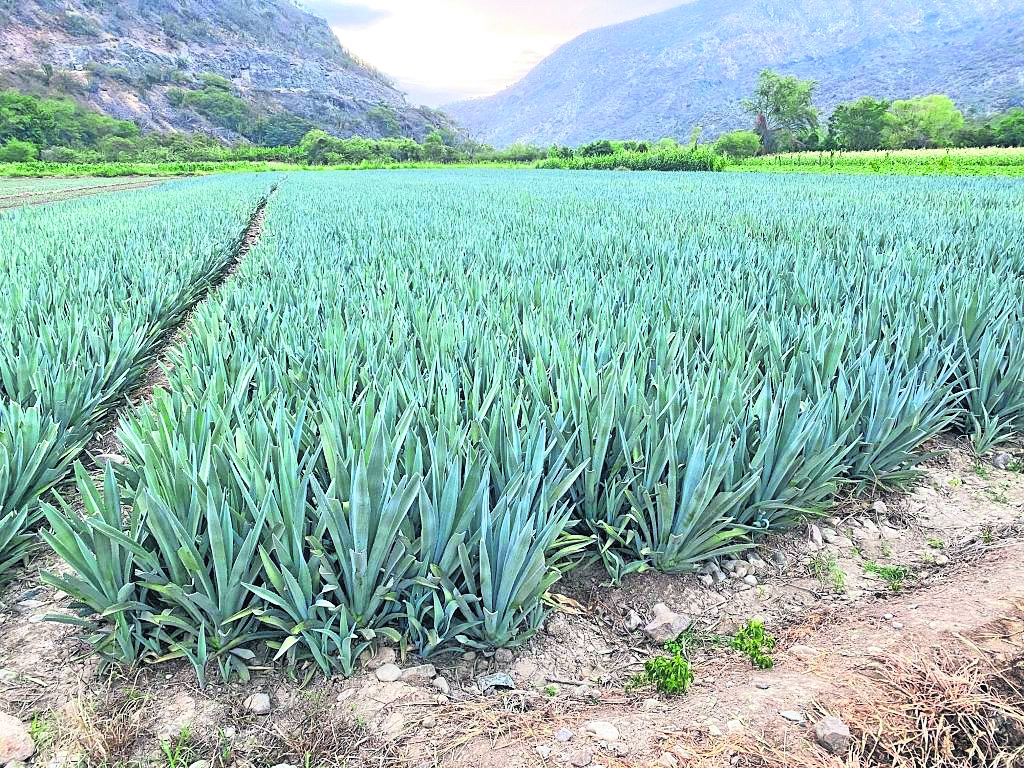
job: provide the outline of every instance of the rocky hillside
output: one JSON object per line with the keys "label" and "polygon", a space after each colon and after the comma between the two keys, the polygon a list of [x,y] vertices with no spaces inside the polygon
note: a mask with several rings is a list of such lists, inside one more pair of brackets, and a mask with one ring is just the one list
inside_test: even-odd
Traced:
{"label": "rocky hillside", "polygon": [[964,108],[982,113],[1024,103],[1024,0],[734,0],[700,0],[662,13],[586,33],[555,52],[518,83],[493,97],[450,105],[446,109],[476,138],[502,146],[515,142],[577,144],[599,138],[648,139],[665,136],[688,137],[693,126],[703,126],[705,138],[749,125],[738,104],[752,90],[761,69],[768,67],[820,81],[817,103],[826,115],[836,103],[866,95],[895,98],[938,92],[950,95]]}
{"label": "rocky hillside", "polygon": [[387,78],[347,53],[325,22],[286,0],[0,0],[0,84],[38,93],[65,93],[114,117],[133,120],[148,129],[214,132],[227,140],[268,131],[298,133],[315,125],[339,136],[358,135],[373,137],[404,135],[421,138],[446,120],[439,112],[412,107]]}

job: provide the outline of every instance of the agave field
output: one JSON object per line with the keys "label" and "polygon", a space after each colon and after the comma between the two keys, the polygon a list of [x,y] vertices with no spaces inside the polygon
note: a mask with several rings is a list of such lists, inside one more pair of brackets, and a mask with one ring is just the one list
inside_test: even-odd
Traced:
{"label": "agave field", "polygon": [[229,263],[247,223],[270,182],[264,177],[240,177],[138,194],[129,210],[118,197],[0,215],[0,524],[0,582],[33,543],[30,531],[42,516],[37,500],[64,478],[90,438],[149,369],[162,339]]}
{"label": "agave field", "polygon": [[29,243],[3,264],[3,510],[19,557],[34,529],[70,566],[47,580],[78,600],[93,648],[109,662],[187,660],[200,675],[242,676],[269,657],[298,670],[348,675],[362,650],[387,638],[424,657],[456,649],[513,646],[529,638],[543,620],[546,593],[562,572],[585,562],[600,562],[613,582],[642,569],[684,573],[825,510],[838,497],[912,482],[926,442],[944,430],[965,433],[982,452],[1024,428],[1024,185],[1010,180],[528,172],[291,173],[269,202],[261,238],[229,281],[198,306],[168,361],[168,386],[121,421],[122,463],[108,465],[100,483],[79,468],[77,488],[49,494],[104,414],[151,360],[154,344],[228,258],[245,221],[271,184],[265,177],[220,177],[0,219],[0,243]]}

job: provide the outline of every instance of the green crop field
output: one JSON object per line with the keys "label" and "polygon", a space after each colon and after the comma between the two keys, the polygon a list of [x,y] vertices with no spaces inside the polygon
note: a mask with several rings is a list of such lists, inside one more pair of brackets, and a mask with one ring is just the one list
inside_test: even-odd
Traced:
{"label": "green crop field", "polygon": [[22,557],[35,529],[70,567],[48,581],[79,600],[95,651],[116,662],[187,660],[199,674],[241,675],[269,659],[348,675],[363,648],[386,637],[423,656],[454,649],[513,646],[530,637],[543,619],[545,593],[564,571],[589,560],[602,563],[613,581],[641,569],[684,573],[825,510],[838,495],[911,482],[923,443],[948,429],[967,434],[980,452],[1024,428],[1024,183],[1006,179],[451,171],[289,173],[269,200],[261,237],[234,275],[197,308],[169,355],[167,388],[121,421],[122,463],[109,466],[97,489],[83,469],[77,476],[83,511],[48,494],[105,414],[151,361],[155,343],[226,265],[249,216],[277,178],[222,176],[0,216],[0,242],[15,255],[0,262],[1,479],[7,567]]}

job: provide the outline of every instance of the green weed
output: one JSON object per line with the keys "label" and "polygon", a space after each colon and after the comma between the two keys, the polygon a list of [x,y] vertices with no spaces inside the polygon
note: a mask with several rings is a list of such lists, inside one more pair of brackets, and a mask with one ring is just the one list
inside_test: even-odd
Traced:
{"label": "green weed", "polygon": [[837,557],[834,553],[820,552],[812,558],[808,566],[809,572],[824,586],[832,589],[839,594],[846,590],[846,574],[838,565]]}
{"label": "green weed", "polygon": [[935,538],[929,538],[927,541],[929,547],[938,550],[942,550],[946,548],[946,544],[943,540]]}
{"label": "green weed", "polygon": [[771,669],[774,665],[774,661],[770,654],[774,649],[776,642],[775,638],[766,632],[763,622],[751,620],[739,631],[733,639],[731,646],[748,657],[754,666],[760,669]]}
{"label": "green weed", "polygon": [[890,590],[894,592],[898,592],[902,590],[906,582],[914,577],[913,571],[909,567],[893,565],[883,565],[870,561],[865,561],[864,566],[865,571],[877,575],[887,582]]}

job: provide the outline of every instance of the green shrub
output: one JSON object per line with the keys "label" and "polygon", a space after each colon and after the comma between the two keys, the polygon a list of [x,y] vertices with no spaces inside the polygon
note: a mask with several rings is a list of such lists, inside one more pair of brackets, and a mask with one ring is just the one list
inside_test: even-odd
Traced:
{"label": "green shrub", "polygon": [[752,131],[741,130],[722,135],[714,144],[715,151],[731,158],[743,159],[756,156],[761,151],[761,138]]}
{"label": "green shrub", "polygon": [[0,162],[8,162],[12,163],[27,162],[36,159],[38,153],[36,147],[32,143],[15,139],[10,139],[4,145],[0,146]]}
{"label": "green shrub", "polygon": [[750,659],[752,665],[760,669],[771,669],[775,664],[770,654],[774,649],[776,642],[775,638],[766,632],[762,622],[751,620],[737,633],[731,643],[731,647],[739,651]]}

